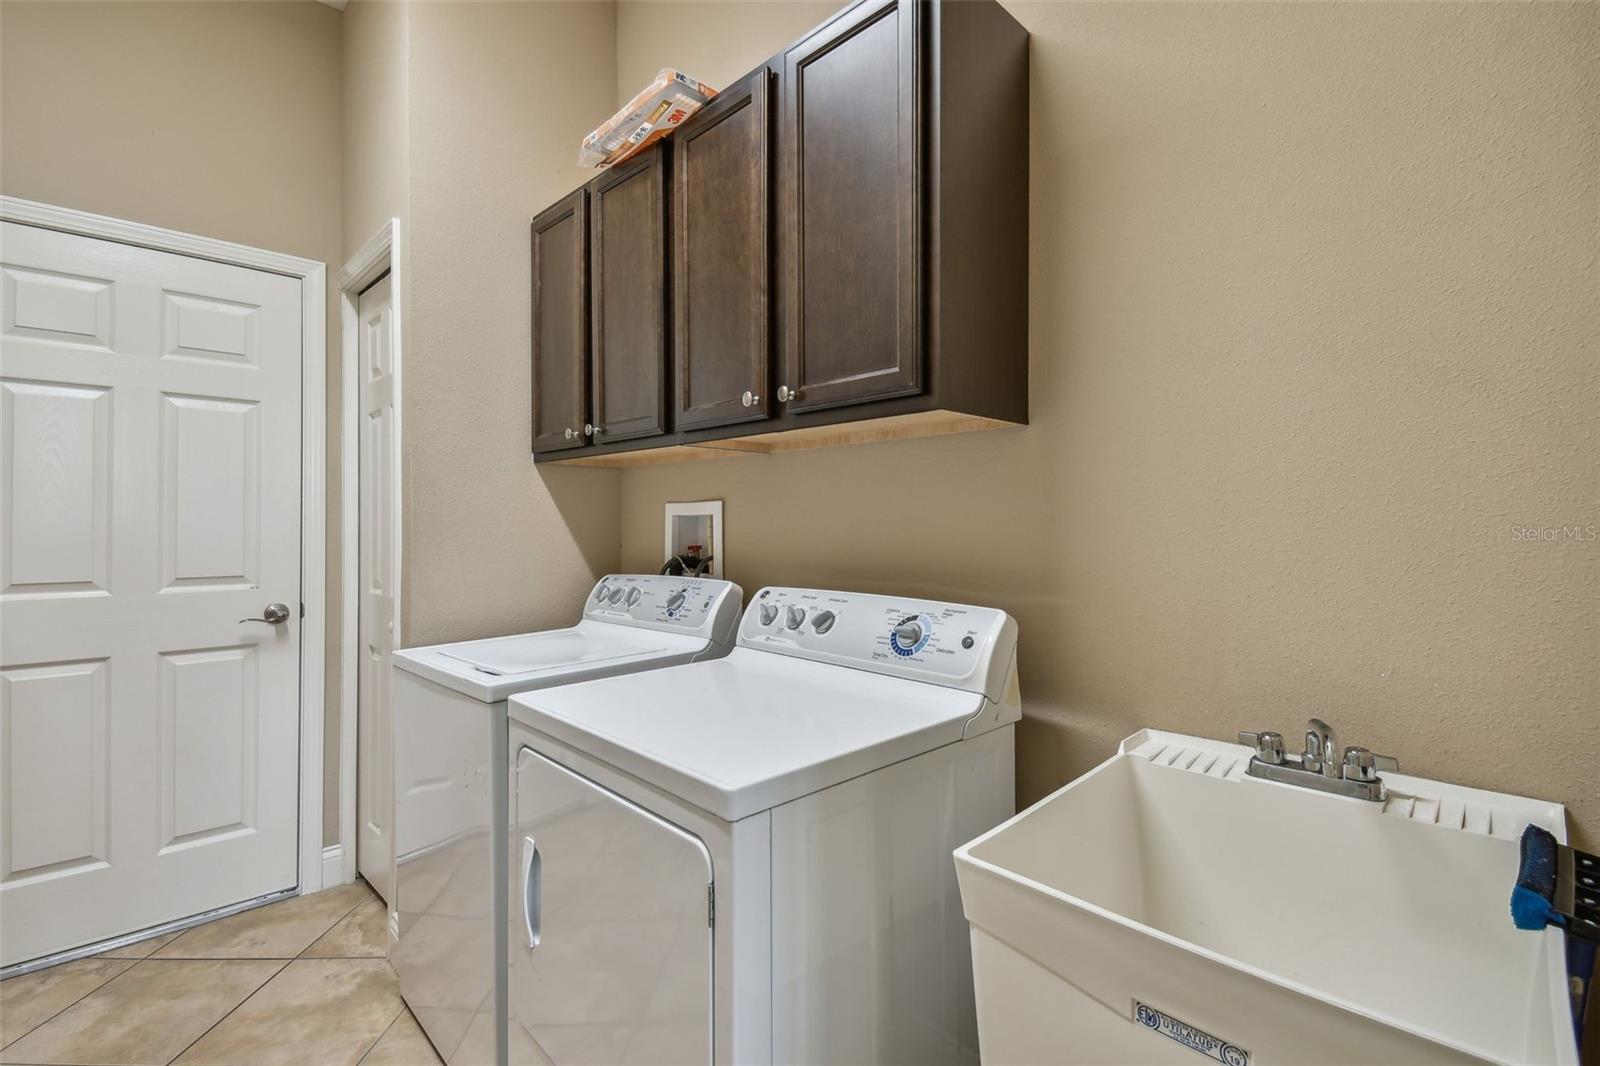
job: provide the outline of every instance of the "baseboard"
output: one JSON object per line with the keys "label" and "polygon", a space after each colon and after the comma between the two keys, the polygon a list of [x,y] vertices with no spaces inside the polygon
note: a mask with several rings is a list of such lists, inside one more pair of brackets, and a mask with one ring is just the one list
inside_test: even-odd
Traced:
{"label": "baseboard", "polygon": [[346,882],[344,867],[342,845],[336,844],[323,847],[322,855],[322,888],[331,888]]}

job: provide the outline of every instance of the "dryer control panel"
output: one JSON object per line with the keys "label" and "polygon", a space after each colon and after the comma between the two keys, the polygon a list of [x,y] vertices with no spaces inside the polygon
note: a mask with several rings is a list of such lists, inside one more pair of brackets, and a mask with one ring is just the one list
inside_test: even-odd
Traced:
{"label": "dryer control panel", "polygon": [[742,590],[733,583],[716,579],[642,575],[615,574],[602,578],[591,591],[585,603],[583,615],[584,619],[668,631],[702,635],[720,644],[728,644],[742,604]]}
{"label": "dryer control panel", "polygon": [[770,586],[753,596],[739,627],[739,645],[984,693],[997,701],[1015,652],[1016,624],[1003,610],[913,598]]}

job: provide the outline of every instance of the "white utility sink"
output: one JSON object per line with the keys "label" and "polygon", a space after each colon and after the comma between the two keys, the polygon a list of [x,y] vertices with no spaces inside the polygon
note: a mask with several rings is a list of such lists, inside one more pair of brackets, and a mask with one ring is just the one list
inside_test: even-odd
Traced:
{"label": "white utility sink", "polygon": [[1195,1063],[1206,1057],[1235,1066],[1281,1063],[1577,1063],[1566,989],[1563,933],[1516,931],[1507,903],[1518,869],[1518,836],[1530,821],[1566,840],[1562,806],[1387,773],[1388,802],[1351,799],[1245,776],[1251,748],[1162,732],[1143,731],[1098,768],[955,852],[962,899],[971,928],[981,1053],[985,1063]]}

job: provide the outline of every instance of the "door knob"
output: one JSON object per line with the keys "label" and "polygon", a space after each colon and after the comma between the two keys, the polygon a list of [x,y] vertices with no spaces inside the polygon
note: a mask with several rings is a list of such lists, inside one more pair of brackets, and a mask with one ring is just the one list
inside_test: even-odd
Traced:
{"label": "door knob", "polygon": [[290,609],[285,603],[269,603],[264,609],[262,616],[258,617],[241,619],[240,624],[247,622],[262,622],[274,625],[283,624],[290,616]]}

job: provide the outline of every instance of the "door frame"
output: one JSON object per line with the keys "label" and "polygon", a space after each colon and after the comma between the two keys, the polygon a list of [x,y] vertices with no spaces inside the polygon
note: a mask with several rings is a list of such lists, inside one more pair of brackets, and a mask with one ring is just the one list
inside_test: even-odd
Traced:
{"label": "door frame", "polygon": [[341,638],[339,667],[340,843],[325,850],[325,883],[348,883],[356,880],[357,856],[358,691],[360,504],[359,482],[360,412],[358,295],[387,272],[390,278],[390,304],[394,322],[391,353],[394,400],[393,453],[390,458],[392,509],[390,587],[395,592],[393,647],[402,647],[403,617],[403,475],[403,375],[402,252],[400,219],[391,217],[340,270],[338,281],[341,316],[341,419]]}
{"label": "door frame", "polygon": [[324,693],[326,630],[326,266],[322,262],[226,241],[9,196],[0,196],[0,220],[287,276],[300,281],[302,306],[301,485],[301,641],[299,673],[298,891],[303,894],[324,888],[322,834],[324,771]]}

